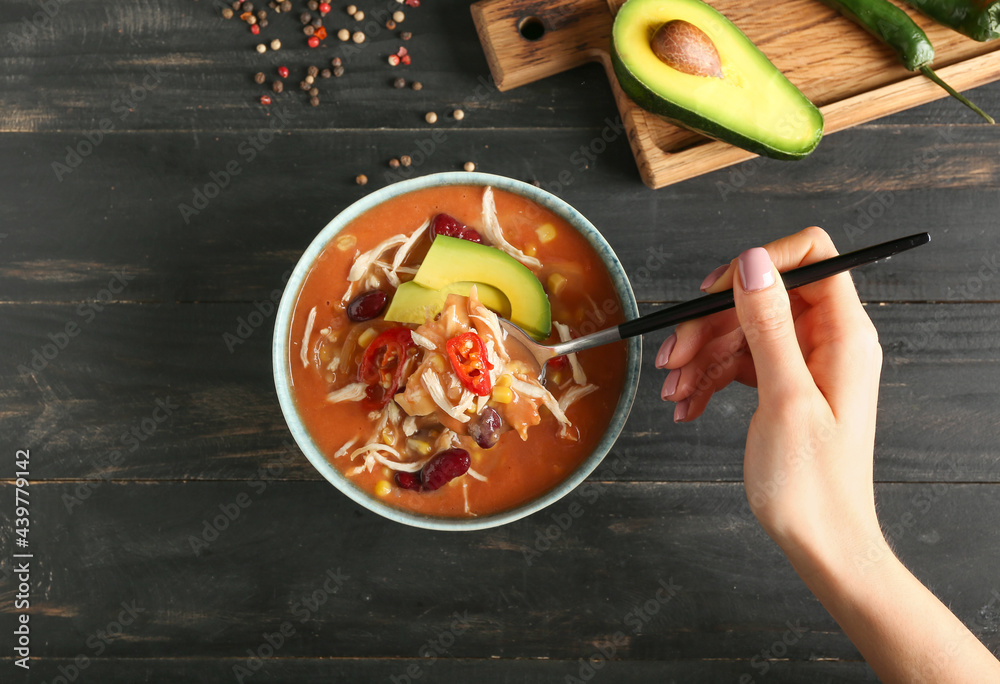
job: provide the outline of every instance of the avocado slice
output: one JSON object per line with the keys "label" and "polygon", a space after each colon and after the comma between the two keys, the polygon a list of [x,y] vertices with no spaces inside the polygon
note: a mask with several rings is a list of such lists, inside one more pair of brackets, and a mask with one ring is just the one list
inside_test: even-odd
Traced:
{"label": "avocado slice", "polygon": [[452,283],[440,289],[430,289],[411,280],[399,286],[384,316],[385,320],[394,322],[420,324],[424,324],[429,316],[433,316],[443,310],[448,294],[459,294],[467,297],[473,285],[477,286],[477,293],[480,300],[485,306],[502,316],[509,318],[511,310],[510,302],[501,290],[486,284],[463,281]]}
{"label": "avocado slice", "polygon": [[[549,336],[551,325],[550,303],[542,286],[537,278],[528,268],[499,249],[461,239],[438,235],[433,241],[412,282],[432,290],[442,290],[456,283],[471,282],[492,287],[501,292],[509,304],[509,320],[521,327],[535,339],[542,340]],[[483,303],[493,309],[484,298]]]}
{"label": "avocado slice", "polygon": [[[821,113],[730,20],[701,0],[628,0],[617,13],[612,32],[612,65],[623,90],[637,105],[678,125],[756,153],[779,159],[799,159],[811,153],[822,139],[824,121]],[[664,33],[677,28],[686,29],[664,39]]]}

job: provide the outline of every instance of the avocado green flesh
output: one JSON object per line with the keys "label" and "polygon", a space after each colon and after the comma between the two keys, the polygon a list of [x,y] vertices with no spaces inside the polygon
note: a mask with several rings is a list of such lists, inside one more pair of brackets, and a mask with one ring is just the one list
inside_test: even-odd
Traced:
{"label": "avocado green flesh", "polygon": [[[458,283],[477,283],[499,291],[509,305],[509,319],[538,340],[548,338],[551,326],[551,317],[549,301],[539,280],[528,268],[499,249],[465,240],[438,235],[434,240],[412,282],[419,286],[439,291]],[[480,298],[490,291],[484,287],[480,292]],[[483,303],[489,308],[496,310],[484,298]]]}
{"label": "avocado green flesh", "polygon": [[[784,159],[797,159],[809,154],[820,141],[823,131],[823,115],[767,58],[739,29],[715,9],[698,0],[628,0],[617,13],[613,29],[612,63],[622,89],[641,107],[684,127],[762,155]],[[687,74],[672,68],[657,58],[650,45],[650,38],[660,26],[671,20],[683,20],[701,29],[717,48],[724,78]]]}
{"label": "avocado green flesh", "polygon": [[465,281],[452,283],[440,289],[430,289],[412,281],[399,286],[385,314],[386,321],[423,325],[428,318],[442,312],[449,294],[469,296],[471,288],[476,285],[478,299],[487,307],[505,318],[510,316],[510,303],[506,296],[498,289],[489,285]]}

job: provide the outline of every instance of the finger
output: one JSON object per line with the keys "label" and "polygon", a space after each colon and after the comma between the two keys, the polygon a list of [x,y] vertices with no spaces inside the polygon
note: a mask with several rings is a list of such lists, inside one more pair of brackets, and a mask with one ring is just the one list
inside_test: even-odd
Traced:
{"label": "finger", "polygon": [[665,380],[662,393],[663,398],[678,402],[688,398],[700,391],[709,389],[713,392],[720,390],[734,381],[754,380],[753,361],[741,329],[737,329],[724,337],[716,339],[701,349],[696,357],[682,367],[671,371]]}
{"label": "finger", "polygon": [[815,387],[798,342],[788,295],[766,250],[762,248],[754,248],[744,252],[738,259],[739,286],[734,289],[736,310],[756,367],[760,406],[779,406],[785,401]]}

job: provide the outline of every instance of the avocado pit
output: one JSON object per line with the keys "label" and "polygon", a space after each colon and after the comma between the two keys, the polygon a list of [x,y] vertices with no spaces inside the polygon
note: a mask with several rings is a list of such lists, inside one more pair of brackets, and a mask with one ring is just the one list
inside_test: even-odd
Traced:
{"label": "avocado pit", "polygon": [[655,55],[664,63],[677,70],[690,75],[719,78],[724,78],[719,53],[709,36],[695,25],[683,20],[673,20],[665,23],[652,35],[650,45]]}

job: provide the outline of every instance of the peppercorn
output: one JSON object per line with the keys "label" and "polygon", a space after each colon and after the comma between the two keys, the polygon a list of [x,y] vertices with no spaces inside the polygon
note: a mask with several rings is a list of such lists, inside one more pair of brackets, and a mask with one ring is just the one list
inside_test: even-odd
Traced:
{"label": "peppercorn", "polygon": [[265,20],[267,16],[267,12],[264,10],[259,10],[256,14],[258,20]]}
{"label": "peppercorn", "polygon": [[342,76],[345,72],[345,70],[343,66],[338,66],[334,68],[333,73],[334,77],[338,77]]}
{"label": "peppercorn", "polygon": [[357,8],[356,6],[352,4],[353,5],[348,5],[345,9],[346,13],[351,16],[352,16],[357,12]]}
{"label": "peppercorn", "polygon": [[315,28],[320,28],[323,24],[322,19],[318,18],[316,18],[312,20],[311,25]]}
{"label": "peppercorn", "polygon": [[310,85],[311,86],[314,82],[315,78],[314,76],[310,74],[305,77],[304,82]]}
{"label": "peppercorn", "polygon": [[239,0],[231,3],[231,8],[234,10],[238,10],[241,8],[241,4],[242,4],[241,0]]}
{"label": "peppercorn", "polygon": [[281,43],[279,39],[273,39],[270,44],[270,48],[273,50],[280,50],[281,46]]}
{"label": "peppercorn", "polygon": [[299,86],[301,90],[306,91],[310,90],[311,86],[312,85],[304,80],[300,82]]}
{"label": "peppercorn", "polygon": [[332,71],[328,68],[323,68],[325,69],[321,70],[320,75],[323,79],[330,78],[332,75]]}
{"label": "peppercorn", "polygon": [[252,12],[254,8],[253,4],[250,2],[245,2],[242,4],[242,8],[247,12]]}
{"label": "peppercorn", "polygon": [[270,105],[272,102],[270,96],[266,95],[262,95],[260,98],[260,103],[263,105]]}
{"label": "peppercorn", "polygon": [[319,94],[319,89],[316,87],[314,87],[310,89],[309,94],[311,97],[317,97]]}
{"label": "peppercorn", "polygon": [[261,84],[265,83],[267,79],[266,75],[262,72],[255,73],[254,79],[257,84]]}
{"label": "peppercorn", "polygon": [[405,14],[401,11],[397,11],[393,13],[392,18],[397,24],[404,22],[405,18]]}
{"label": "peppercorn", "polygon": [[342,65],[342,59],[339,57],[335,57],[331,59],[331,66],[336,67],[338,67]]}
{"label": "peppercorn", "polygon": [[315,32],[315,28],[310,25],[305,25],[302,30],[305,35],[312,37]]}
{"label": "peppercorn", "polygon": [[318,7],[320,13],[325,15],[331,11],[331,5],[327,2],[321,2]]}
{"label": "peppercorn", "polygon": [[409,65],[411,62],[411,56],[407,54],[403,54],[400,59],[401,63],[405,65]]}
{"label": "peppercorn", "polygon": [[272,82],[272,89],[274,93],[278,94],[283,92],[283,84],[281,80],[276,80]]}
{"label": "peppercorn", "polygon": [[411,88],[416,91],[420,91],[423,87],[422,83],[418,81],[414,81],[411,85]]}
{"label": "peppercorn", "polygon": [[312,65],[307,68],[307,72],[308,76],[314,78],[318,75],[319,71],[318,66]]}
{"label": "peppercorn", "polygon": [[345,28],[338,31],[337,36],[341,41],[348,41],[350,38],[350,31]]}
{"label": "peppercorn", "polygon": [[292,4],[289,0],[285,0],[280,4],[281,12],[290,12],[292,9]]}
{"label": "peppercorn", "polygon": [[437,119],[437,113],[433,112],[428,112],[425,116],[425,121],[430,124],[436,123]]}
{"label": "peppercorn", "polygon": [[319,46],[320,42],[319,37],[313,36],[308,39],[308,44],[310,48],[315,48]]}
{"label": "peppercorn", "polygon": [[260,26],[259,24],[255,24],[250,27],[250,32],[254,35],[258,35],[260,31]]}
{"label": "peppercorn", "polygon": [[356,184],[362,186],[366,185],[368,181],[368,177],[363,174],[359,174],[355,179]]}
{"label": "peppercorn", "polygon": [[252,27],[252,32],[256,35],[260,31],[253,31],[254,28],[266,28],[268,24],[268,19],[260,19],[254,27]]}
{"label": "peppercorn", "polygon": [[232,9],[227,7],[222,10],[222,14],[223,18],[227,19],[232,19],[234,15],[234,13]]}
{"label": "peppercorn", "polygon": [[319,4],[318,0],[310,0],[307,4],[308,8],[313,11],[314,11],[318,10],[319,6]]}
{"label": "peppercorn", "polygon": [[392,19],[390,19],[386,21],[385,25],[386,29],[391,31],[395,29],[397,25],[396,24]]}
{"label": "peppercorn", "polygon": [[270,0],[268,4],[269,7],[274,10],[280,12],[277,2],[274,1],[276,0]]}
{"label": "peppercorn", "polygon": [[302,25],[309,24],[312,19],[312,15],[308,12],[301,13],[299,18]]}
{"label": "peppercorn", "polygon": [[457,121],[461,121],[465,115],[464,111],[460,109],[455,109],[452,114],[453,118]]}
{"label": "peppercorn", "polygon": [[465,163],[463,167],[465,171],[470,172],[475,171],[476,167],[475,163],[471,162],[473,161],[469,161]]}
{"label": "peppercorn", "polygon": [[259,53],[263,53],[267,51],[267,47],[265,44],[261,43],[256,46],[256,51]]}
{"label": "peppercorn", "polygon": [[277,71],[278,71],[278,75],[282,78],[287,78],[289,75],[289,71],[287,67],[285,66],[280,66]]}
{"label": "peppercorn", "polygon": [[364,20],[365,16],[364,12],[362,10],[358,10],[353,16],[354,20],[359,22]]}
{"label": "peppercorn", "polygon": [[405,88],[406,83],[404,78],[400,77],[401,78],[396,78],[393,82],[393,87],[398,89]]}
{"label": "peppercorn", "polygon": [[402,155],[400,158],[400,162],[402,166],[406,167],[410,166],[412,162],[412,158],[408,155]]}
{"label": "peppercorn", "polygon": [[390,168],[395,169],[399,167],[400,165],[400,160],[395,158],[389,160],[388,164]]}
{"label": "peppercorn", "polygon": [[319,98],[316,96],[312,96],[310,99],[310,105],[314,107],[319,105]]}
{"label": "peppercorn", "polygon": [[325,27],[321,27],[315,30],[315,34],[318,39],[323,40],[327,37],[327,31]]}
{"label": "peppercorn", "polygon": [[400,61],[399,55],[392,54],[387,57],[388,62],[391,66],[395,66],[399,65]]}
{"label": "peppercorn", "polygon": [[352,34],[352,38],[353,42],[359,44],[364,42],[366,38],[365,34],[361,31],[357,31]]}
{"label": "peppercorn", "polygon": [[404,31],[400,33],[400,38],[405,41],[409,41],[412,37],[412,33],[408,31]]}

